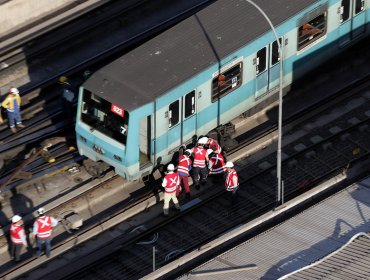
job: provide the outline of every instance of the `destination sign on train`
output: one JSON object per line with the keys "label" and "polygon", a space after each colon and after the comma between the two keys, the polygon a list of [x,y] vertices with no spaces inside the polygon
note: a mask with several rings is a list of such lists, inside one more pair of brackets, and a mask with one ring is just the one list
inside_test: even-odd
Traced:
{"label": "destination sign on train", "polygon": [[120,107],[113,104],[111,104],[111,111],[118,115],[122,117],[124,117],[124,109]]}

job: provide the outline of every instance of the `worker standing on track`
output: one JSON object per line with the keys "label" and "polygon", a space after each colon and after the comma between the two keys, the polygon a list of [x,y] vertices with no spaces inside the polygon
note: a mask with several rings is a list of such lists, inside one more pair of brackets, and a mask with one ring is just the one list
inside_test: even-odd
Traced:
{"label": "worker standing on track", "polygon": [[[190,197],[190,190],[188,181],[189,173],[192,167],[192,160],[190,159],[191,151],[190,149],[186,149],[182,155],[180,155],[178,164],[177,169],[177,174],[179,175],[180,179],[180,184],[183,184],[185,191],[186,198],[189,199]],[[179,196],[179,193],[176,195]]]}
{"label": "worker standing on track", "polygon": [[23,222],[22,218],[18,215],[14,215],[12,218],[12,223],[10,229],[11,249],[11,258],[16,262],[20,261],[20,253],[23,246],[23,245],[27,247],[27,244],[25,231],[23,226]]}
{"label": "worker standing on track", "polygon": [[227,162],[225,166],[227,170],[225,182],[225,187],[227,192],[230,197],[231,204],[234,205],[236,202],[237,204],[237,191],[239,186],[239,182],[238,175],[235,169],[234,170],[234,165],[231,161]]}
{"label": "worker standing on track", "polygon": [[173,170],[175,169],[173,164],[169,164],[167,168],[168,172],[163,180],[162,185],[165,189],[164,198],[164,203],[163,212],[165,216],[168,216],[169,210],[169,204],[171,200],[173,201],[177,210],[180,210],[180,208],[178,200],[176,196],[177,189],[179,188],[180,184],[180,179],[179,175]]}
{"label": "worker standing on track", "polygon": [[58,222],[55,218],[45,215],[45,210],[44,208],[40,208],[36,211],[38,212],[39,216],[34,223],[33,228],[33,238],[37,237],[36,248],[36,255],[38,258],[41,254],[41,251],[43,243],[45,243],[46,255],[49,258],[51,254],[51,246],[52,232],[52,228],[56,226]]}
{"label": "worker standing on track", "polygon": [[209,159],[208,167],[209,171],[209,175],[213,176],[215,179],[215,181],[219,181],[224,180],[226,170],[224,157],[216,151],[212,149],[208,149],[207,152]]}
{"label": "worker standing on track", "polygon": [[193,159],[194,157],[193,166],[193,185],[194,183],[196,189],[198,190],[200,189],[199,182],[200,181],[202,185],[206,185],[207,175],[208,173],[206,164],[208,163],[208,157],[206,149],[204,147],[206,146],[207,142],[207,137],[203,137],[198,140],[197,147],[193,147]]}
{"label": "worker standing on track", "polygon": [[11,87],[9,91],[9,94],[1,104],[7,111],[9,126],[12,132],[15,133],[17,132],[16,126],[20,128],[24,128],[25,127],[22,123],[21,117],[20,113],[21,99],[19,95],[19,91],[16,87]]}

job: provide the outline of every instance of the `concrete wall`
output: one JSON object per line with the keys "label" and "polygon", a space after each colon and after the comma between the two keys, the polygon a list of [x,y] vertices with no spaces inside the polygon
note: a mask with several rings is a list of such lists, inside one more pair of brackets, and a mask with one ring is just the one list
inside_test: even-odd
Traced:
{"label": "concrete wall", "polygon": [[8,33],[16,30],[40,18],[41,17],[61,8],[66,5],[76,1],[72,0],[11,0],[0,5],[0,38],[4,35]]}

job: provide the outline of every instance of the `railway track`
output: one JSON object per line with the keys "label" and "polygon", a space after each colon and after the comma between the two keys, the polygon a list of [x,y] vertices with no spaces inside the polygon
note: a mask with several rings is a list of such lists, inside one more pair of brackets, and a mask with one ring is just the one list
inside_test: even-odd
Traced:
{"label": "railway track", "polygon": [[[221,234],[238,225],[258,218],[262,214],[276,207],[276,155],[265,147],[258,156],[239,159],[236,163],[241,181],[241,186],[239,191],[240,199],[237,205],[229,206],[224,197],[224,189],[219,185],[210,185],[207,194],[208,198],[196,199],[184,204],[180,214],[173,215],[168,219],[158,219],[147,221],[141,226],[131,222],[125,226],[120,235],[90,252],[84,257],[78,257],[79,261],[69,264],[69,272],[62,270],[43,271],[40,267],[28,272],[21,277],[28,279],[46,279],[51,276],[60,279],[92,279],[108,273],[115,279],[136,279],[150,273],[153,268],[153,246],[155,245],[155,263],[157,268],[166,264]],[[357,162],[368,158],[370,149],[367,139],[369,131],[369,94],[365,92],[369,89],[368,78],[339,101],[332,101],[329,105],[326,99],[319,107],[317,103],[313,111],[306,111],[304,116],[299,114],[291,117],[292,122],[283,124],[290,129],[283,149],[284,153],[282,168],[284,184],[284,199],[289,200],[313,188],[321,182],[344,171]],[[114,219],[111,226],[120,222],[118,216],[130,209],[121,209],[103,220],[97,226]],[[155,198],[152,202],[141,206],[141,210],[155,204]],[[269,140],[276,131],[272,131],[269,135],[264,136]],[[125,218],[136,219],[126,215]],[[305,128],[298,131],[297,127]],[[338,106],[342,109],[334,109]]]}
{"label": "railway track", "polygon": [[0,56],[0,81],[4,87],[11,84],[17,84],[24,92],[37,89],[53,82],[61,75],[66,73],[70,75],[88,69],[93,70],[97,65],[97,60],[101,63],[113,54],[131,47],[143,40],[146,40],[208,5],[216,0],[201,0],[173,1],[165,0],[159,1],[132,0],[128,1],[112,1],[96,10],[90,12],[71,22],[37,38],[35,38],[21,46],[16,45],[14,49],[8,49]]}

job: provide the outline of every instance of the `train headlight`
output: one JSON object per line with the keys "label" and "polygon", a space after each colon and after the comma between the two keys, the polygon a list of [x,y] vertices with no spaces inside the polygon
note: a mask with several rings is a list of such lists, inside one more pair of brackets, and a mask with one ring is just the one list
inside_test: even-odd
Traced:
{"label": "train headlight", "polygon": [[93,148],[94,151],[100,154],[104,154],[105,153],[103,149],[100,147],[96,145],[94,145]]}
{"label": "train headlight", "polygon": [[114,159],[116,159],[118,161],[122,161],[122,158],[120,156],[116,155],[114,155]]}
{"label": "train headlight", "polygon": [[79,137],[81,141],[85,142],[86,144],[87,140],[87,139],[81,135]]}

